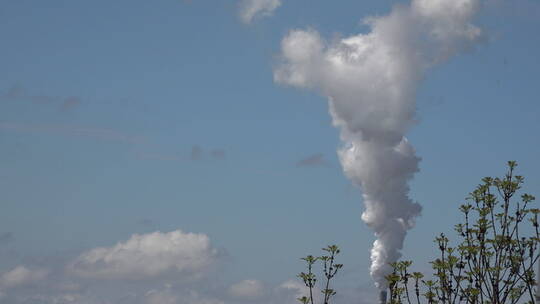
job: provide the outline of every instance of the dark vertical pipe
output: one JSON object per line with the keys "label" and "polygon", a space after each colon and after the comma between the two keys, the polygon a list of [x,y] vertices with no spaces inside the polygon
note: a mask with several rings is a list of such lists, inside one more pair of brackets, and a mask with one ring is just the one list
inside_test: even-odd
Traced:
{"label": "dark vertical pipe", "polygon": [[536,303],[539,303],[540,301],[540,261],[538,264],[537,278],[536,291],[535,297],[536,299]]}
{"label": "dark vertical pipe", "polygon": [[382,304],[386,304],[387,300],[387,291],[385,290],[381,290],[379,296],[379,303]]}

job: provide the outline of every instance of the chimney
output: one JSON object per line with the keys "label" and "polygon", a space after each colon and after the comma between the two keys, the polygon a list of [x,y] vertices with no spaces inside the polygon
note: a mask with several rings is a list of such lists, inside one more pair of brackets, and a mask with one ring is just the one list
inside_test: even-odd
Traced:
{"label": "chimney", "polygon": [[379,296],[379,303],[382,304],[386,304],[387,300],[387,291],[385,290],[381,290]]}

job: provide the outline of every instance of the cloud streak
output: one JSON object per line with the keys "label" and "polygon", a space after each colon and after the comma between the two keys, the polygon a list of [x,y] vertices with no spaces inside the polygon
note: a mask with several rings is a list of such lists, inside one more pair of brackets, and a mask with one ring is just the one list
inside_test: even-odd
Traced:
{"label": "cloud streak", "polygon": [[296,163],[296,167],[320,167],[327,166],[328,164],[327,160],[325,159],[323,154],[322,153],[318,153],[316,154],[310,155],[300,160]]}
{"label": "cloud streak", "polygon": [[70,125],[54,124],[32,124],[9,122],[0,122],[0,130],[27,133],[35,133],[40,134],[42,133],[58,135],[65,135],[79,137],[85,137],[98,139],[108,141],[119,142],[133,144],[141,144],[145,142],[144,137],[128,135],[112,129],[88,127],[83,127]]}
{"label": "cloud streak", "polygon": [[10,243],[14,241],[15,240],[14,236],[12,232],[6,232],[1,234],[0,235],[0,245],[2,245]]}
{"label": "cloud streak", "polygon": [[7,101],[26,101],[38,104],[58,104],[62,110],[66,111],[74,108],[81,104],[81,98],[74,96],[62,97],[42,95],[33,95],[28,93],[21,85],[15,85],[10,88],[4,93],[0,95],[0,100]]}
{"label": "cloud streak", "polygon": [[251,23],[254,19],[258,17],[271,16],[276,9],[281,5],[281,0],[244,0],[240,2],[240,12],[239,10],[240,19],[246,24]]}
{"label": "cloud streak", "polygon": [[191,150],[190,157],[191,160],[193,161],[197,161],[202,160],[203,156],[203,152],[204,153],[201,147],[197,145],[193,145]]}

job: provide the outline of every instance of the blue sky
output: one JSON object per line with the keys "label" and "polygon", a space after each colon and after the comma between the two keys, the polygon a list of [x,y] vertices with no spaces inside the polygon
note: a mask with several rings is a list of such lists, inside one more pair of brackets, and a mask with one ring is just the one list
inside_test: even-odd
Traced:
{"label": "blue sky", "polygon": [[[247,280],[259,280],[269,290],[294,277],[303,267],[298,258],[334,242],[341,246],[344,269],[339,283],[346,292],[341,304],[362,294],[372,297],[369,252],[375,236],[360,218],[363,208],[361,193],[344,175],[335,150],[341,145],[338,130],[333,127],[326,98],[315,91],[293,88],[274,82],[273,73],[280,61],[281,41],[292,29],[313,29],[329,40],[370,31],[362,21],[365,17],[387,15],[395,4],[408,5],[408,1],[330,1],[286,0],[269,15],[258,15],[246,23],[239,18],[246,2],[198,0],[129,1],[1,0],[0,5],[0,150],[0,200],[0,272],[6,274],[21,265],[37,272],[32,286],[0,289],[0,303],[38,303],[19,295],[44,293],[48,302],[63,296],[65,303],[119,303],[124,295],[114,294],[98,283],[62,274],[69,262],[98,247],[111,248],[135,235],[179,230],[207,235],[216,251],[217,268],[203,283],[180,283],[167,277],[153,283],[112,280],[122,290],[157,291],[176,299],[172,291],[191,295],[172,303],[202,303],[205,296],[217,303],[244,303],[227,292],[230,285]],[[431,240],[440,231],[449,231],[458,218],[457,207],[483,176],[503,174],[506,160],[518,160],[520,173],[527,178],[526,190],[533,194],[540,194],[539,90],[540,50],[540,4],[533,0],[486,0],[473,22],[487,34],[479,44],[429,71],[419,85],[416,102],[416,124],[406,135],[422,160],[411,186],[411,198],[423,206],[422,215],[407,237],[403,254],[423,264],[435,254]],[[67,292],[39,285],[39,270],[77,284],[81,288]],[[144,295],[135,295],[143,303],[152,303]]]}

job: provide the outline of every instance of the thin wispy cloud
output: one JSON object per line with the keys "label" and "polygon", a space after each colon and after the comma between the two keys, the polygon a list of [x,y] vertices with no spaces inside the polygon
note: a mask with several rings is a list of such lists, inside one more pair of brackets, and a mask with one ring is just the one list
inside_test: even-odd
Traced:
{"label": "thin wispy cloud", "polygon": [[11,99],[16,99],[20,97],[20,96],[24,96],[24,91],[22,87],[18,85],[13,85],[15,86],[10,87],[7,91],[0,95],[0,99],[4,100]]}
{"label": "thin wispy cloud", "polygon": [[207,152],[206,153],[204,148],[198,145],[193,145],[191,149],[190,156],[190,160],[195,161],[200,161],[205,159],[207,154],[211,159],[218,160],[222,160],[226,158],[226,151],[223,149],[216,148],[212,149]]}
{"label": "thin wispy cloud", "polygon": [[0,235],[0,245],[7,244],[13,242],[15,238],[12,232],[6,232],[1,234]]}
{"label": "thin wispy cloud", "polygon": [[214,149],[210,151],[210,155],[215,159],[225,159],[226,157],[226,151],[222,149]]}
{"label": "thin wispy cloud", "polygon": [[188,151],[186,156],[186,151],[179,153],[175,153],[168,151],[139,151],[136,156],[141,159],[182,162],[185,161],[199,162],[204,161],[222,161],[227,158],[227,154],[226,150],[219,148],[214,148],[209,150],[199,145],[193,145]]}
{"label": "thin wispy cloud", "polygon": [[197,161],[202,160],[203,156],[203,152],[204,153],[201,147],[197,145],[193,145],[191,149],[190,158],[192,161]]}
{"label": "thin wispy cloud", "polygon": [[322,153],[318,153],[316,154],[310,155],[297,161],[296,166],[301,168],[304,167],[321,167],[328,166],[329,164]]}
{"label": "thin wispy cloud", "polygon": [[37,95],[30,93],[23,87],[19,85],[14,85],[0,94],[0,101],[24,101],[33,103],[38,104],[50,104],[58,107],[62,110],[70,110],[76,107],[82,103],[80,97],[72,96],[60,97],[62,96]]}
{"label": "thin wispy cloud", "polygon": [[26,133],[47,134],[61,135],[79,137],[85,137],[108,141],[135,144],[141,144],[145,142],[145,138],[144,137],[125,134],[116,130],[104,128],[85,127],[59,124],[32,124],[8,122],[0,122],[0,130]]}
{"label": "thin wispy cloud", "polygon": [[18,252],[13,244],[16,240],[16,239],[13,232],[5,232],[0,234],[0,260],[1,258],[5,264],[9,261],[15,262],[18,261],[19,257],[19,253]]}
{"label": "thin wispy cloud", "polygon": [[136,224],[139,225],[146,227],[153,227],[157,226],[155,222],[151,219],[147,218],[143,218],[136,221]]}
{"label": "thin wispy cloud", "polygon": [[81,99],[77,97],[69,97],[65,99],[64,100],[61,106],[62,110],[70,110],[80,105],[81,103]]}
{"label": "thin wispy cloud", "polygon": [[240,18],[245,24],[249,24],[256,18],[260,17],[271,16],[276,9],[282,5],[281,0],[244,0],[240,2],[240,10],[239,12]]}
{"label": "thin wispy cloud", "polygon": [[22,100],[31,102],[36,103],[51,103],[60,99],[61,98],[44,95],[37,95],[29,94],[22,86],[18,85],[14,85],[7,90],[2,94],[0,96],[0,100],[11,100],[15,101]]}
{"label": "thin wispy cloud", "polygon": [[139,159],[144,160],[150,160],[169,161],[183,161],[186,159],[176,154],[169,154],[158,152],[137,151],[135,156]]}

